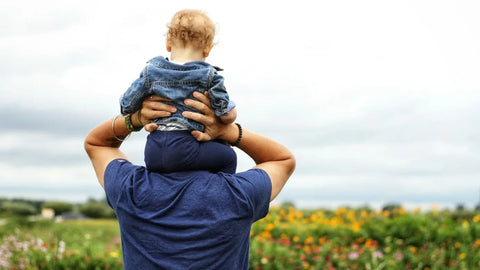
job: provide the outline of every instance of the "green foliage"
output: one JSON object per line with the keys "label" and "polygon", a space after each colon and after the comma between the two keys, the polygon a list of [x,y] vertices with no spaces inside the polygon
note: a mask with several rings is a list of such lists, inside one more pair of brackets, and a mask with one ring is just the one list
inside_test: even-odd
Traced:
{"label": "green foliage", "polygon": [[6,229],[5,235],[0,240],[0,269],[91,269],[123,269],[123,265],[119,235],[118,225],[115,220],[98,220],[70,221],[59,223],[44,220],[27,223],[23,220],[13,218],[8,220],[9,225]]}
{"label": "green foliage", "polygon": [[3,201],[0,206],[0,211],[7,214],[13,215],[24,216],[33,215],[38,213],[37,209],[32,205],[26,202],[16,201]]}
{"label": "green foliage", "polygon": [[58,201],[48,201],[50,202],[46,202],[43,204],[43,208],[50,208],[54,210],[55,211],[55,215],[58,216],[64,213],[72,211],[73,207],[73,206],[71,203]]}
{"label": "green foliage", "polygon": [[107,205],[101,202],[99,202],[91,201],[86,203],[81,206],[79,211],[86,216],[92,218],[110,218],[115,217],[114,211]]}
{"label": "green foliage", "polygon": [[[366,207],[355,209],[347,208],[300,211],[292,206],[272,208],[267,216],[253,225],[250,244],[250,269],[420,269],[480,269],[480,212],[458,213],[454,211],[408,212],[400,208],[389,208],[382,211],[375,211]],[[35,220],[25,217],[16,216],[0,219],[0,269],[41,269],[119,269],[123,267],[118,224],[115,220],[92,219],[61,222],[57,223],[51,220]],[[105,202],[92,200],[87,205],[97,204],[106,207]]]}
{"label": "green foliage", "polygon": [[[367,208],[357,209],[341,208],[334,211],[302,211],[295,209],[272,208],[267,217],[253,224],[250,255],[250,269],[480,269],[480,212],[470,212],[466,214],[464,209],[460,214],[456,211],[407,212],[400,207],[393,205],[375,212]],[[457,218],[458,214],[465,218]]]}

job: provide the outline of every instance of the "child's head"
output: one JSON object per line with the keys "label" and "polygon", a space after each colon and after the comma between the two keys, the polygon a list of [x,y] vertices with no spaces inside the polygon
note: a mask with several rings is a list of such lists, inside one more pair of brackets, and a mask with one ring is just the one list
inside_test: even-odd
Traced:
{"label": "child's head", "polygon": [[206,51],[207,55],[212,47],[215,34],[215,25],[211,20],[204,12],[197,10],[186,9],[178,12],[174,15],[168,27],[167,40],[167,45],[170,41],[172,47],[196,49]]}

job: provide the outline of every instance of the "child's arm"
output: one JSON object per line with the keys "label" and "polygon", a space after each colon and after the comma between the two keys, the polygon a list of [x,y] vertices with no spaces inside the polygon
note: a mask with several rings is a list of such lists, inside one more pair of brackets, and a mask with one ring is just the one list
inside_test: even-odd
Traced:
{"label": "child's arm", "polygon": [[226,124],[230,124],[234,122],[236,120],[237,114],[236,108],[233,108],[230,112],[224,115],[222,115],[219,117],[222,123]]}
{"label": "child's arm", "polygon": [[128,114],[132,114],[140,109],[143,101],[145,97],[149,95],[148,90],[147,92],[146,86],[147,80],[146,82],[147,66],[142,71],[139,78],[135,80],[124,94],[120,97],[121,113],[124,115]]}

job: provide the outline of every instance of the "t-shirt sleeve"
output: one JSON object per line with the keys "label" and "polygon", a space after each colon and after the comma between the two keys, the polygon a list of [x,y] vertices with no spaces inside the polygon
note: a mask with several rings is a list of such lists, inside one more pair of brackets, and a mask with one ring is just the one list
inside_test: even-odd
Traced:
{"label": "t-shirt sleeve", "polygon": [[107,202],[115,211],[117,204],[118,200],[122,193],[122,190],[125,186],[125,182],[132,177],[134,170],[135,165],[124,159],[115,159],[108,164],[105,170],[104,177],[104,187],[106,195]]}
{"label": "t-shirt sleeve", "polygon": [[252,169],[245,172],[240,173],[236,174],[240,181],[239,181],[253,211],[253,221],[256,221],[266,216],[269,210],[270,201],[271,193],[272,188],[271,181],[268,175],[264,170],[260,169]]}

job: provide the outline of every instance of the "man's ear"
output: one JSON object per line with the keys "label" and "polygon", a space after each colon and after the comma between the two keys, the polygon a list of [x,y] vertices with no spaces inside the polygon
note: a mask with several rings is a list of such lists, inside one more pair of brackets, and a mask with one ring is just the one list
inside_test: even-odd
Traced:
{"label": "man's ear", "polygon": [[171,41],[168,37],[166,40],[166,50],[169,52],[171,52],[172,46]]}

